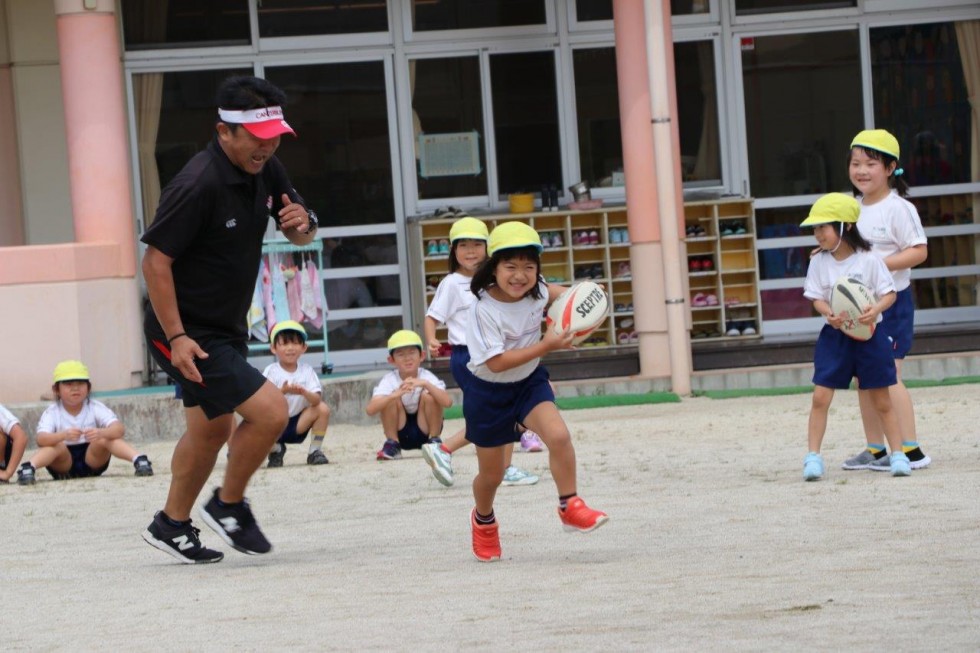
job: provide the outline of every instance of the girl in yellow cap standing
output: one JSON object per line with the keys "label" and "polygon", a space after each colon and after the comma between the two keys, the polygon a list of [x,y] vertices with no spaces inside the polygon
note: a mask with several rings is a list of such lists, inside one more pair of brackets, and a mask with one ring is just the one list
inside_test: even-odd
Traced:
{"label": "girl in yellow cap standing", "polygon": [[[442,345],[436,337],[436,329],[439,323],[447,324],[448,340],[451,347],[450,370],[460,390],[465,392],[466,375],[462,373],[470,359],[465,339],[470,306],[475,299],[470,287],[474,273],[487,258],[488,229],[482,221],[466,215],[454,222],[450,230],[449,274],[440,281],[424,319],[424,330],[430,356],[437,356]],[[465,436],[465,427],[442,443],[429,443],[422,446],[422,453],[437,480],[447,487],[453,484],[452,454],[469,443]],[[538,482],[539,477],[511,464],[514,447],[512,442],[506,446],[506,467],[503,484],[508,485],[532,485]],[[538,436],[532,431],[525,431],[521,437],[522,447],[528,451],[540,451],[542,447]]]}
{"label": "girl in yellow cap standing", "polygon": [[897,381],[888,338],[883,330],[876,328],[870,340],[856,341],[840,331],[845,317],[834,314],[830,302],[834,284],[842,276],[856,279],[872,290],[878,300],[857,319],[864,324],[880,323],[881,313],[892,305],[895,299],[894,283],[882,261],[869,251],[870,246],[855,227],[861,209],[855,199],[843,193],[831,193],[817,200],[800,226],[812,226],[820,251],[811,258],[804,287],[804,296],[812,301],[814,309],[828,321],[819,334],[815,349],[813,382],[815,386],[808,426],[808,453],[804,460],[803,476],[806,481],[817,481],[824,476],[824,465],[820,450],[826,427],[828,411],[836,389],[847,389],[855,376],[859,378],[893,448],[889,469],[894,476],[906,476],[910,473],[909,460],[900,450],[893,449],[900,443],[897,419],[891,405],[889,390]]}
{"label": "girl in yellow cap standing", "polygon": [[28,462],[22,464],[18,471],[18,483],[22,485],[35,484],[36,470],[46,467],[55,480],[96,476],[102,475],[108,467],[111,455],[134,463],[136,477],[153,475],[152,465],[146,455],[140,454],[124,440],[125,428],[114,412],[101,402],[90,398],[91,384],[88,368],[80,361],[69,360],[57,364],[53,375],[55,402],[42,413],[36,431],[36,437],[39,449]]}
{"label": "girl in yellow cap standing", "polygon": [[[927,256],[927,241],[916,207],[905,199],[909,188],[898,162],[900,151],[897,139],[885,129],[863,130],[854,137],[849,152],[849,175],[854,196],[859,198],[861,210],[858,228],[876,255],[883,259],[894,280],[897,295],[894,305],[883,314],[881,327],[893,342],[893,350],[898,378],[890,393],[899,422],[902,436],[901,450],[909,457],[912,469],[927,467],[931,460],[918,445],[912,399],[902,380],[902,362],[912,347],[914,302],[910,285],[911,269],[925,261]],[[867,445],[865,449],[842,464],[844,470],[871,469],[875,471],[888,471],[890,467],[885,451],[883,426],[874,411],[867,392],[858,392]]]}
{"label": "girl in yellow cap standing", "polygon": [[572,333],[558,335],[550,328],[541,336],[541,323],[545,307],[561,293],[562,286],[545,284],[540,275],[541,240],[536,230],[521,222],[507,222],[497,226],[489,236],[488,251],[490,257],[474,274],[471,289],[477,300],[471,307],[466,330],[466,340],[470,355],[463,407],[468,439],[476,446],[479,471],[473,482],[475,506],[471,513],[472,548],[479,561],[494,561],[501,557],[498,527],[493,508],[495,494],[504,477],[507,445],[519,439],[513,424],[522,424],[538,433],[548,447],[550,469],[559,493],[558,516],[565,530],[589,533],[609,520],[605,513],[589,508],[577,494],[576,459],[569,431],[557,408],[547,372],[539,363],[541,357],[549,352],[572,347]]}

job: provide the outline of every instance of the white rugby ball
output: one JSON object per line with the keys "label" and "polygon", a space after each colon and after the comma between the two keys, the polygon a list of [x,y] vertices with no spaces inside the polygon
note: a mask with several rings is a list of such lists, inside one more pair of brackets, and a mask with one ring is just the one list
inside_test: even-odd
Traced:
{"label": "white rugby ball", "polygon": [[874,304],[877,300],[872,290],[860,281],[843,275],[833,286],[830,305],[834,314],[845,319],[840,329],[847,335],[855,340],[866,341],[872,337],[875,329],[875,324],[868,325],[858,322],[858,317],[870,306]]}
{"label": "white rugby ball", "polygon": [[546,323],[557,333],[565,333],[570,330],[574,333],[573,344],[578,344],[582,342],[603,323],[609,311],[609,303],[607,295],[599,285],[590,281],[584,281],[576,284],[561,294],[548,309]]}

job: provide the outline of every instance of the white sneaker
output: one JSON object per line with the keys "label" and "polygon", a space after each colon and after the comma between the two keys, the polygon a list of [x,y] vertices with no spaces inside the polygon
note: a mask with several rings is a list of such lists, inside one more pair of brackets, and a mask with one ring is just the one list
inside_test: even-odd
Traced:
{"label": "white sneaker", "polygon": [[428,443],[421,446],[422,455],[425,461],[429,464],[436,479],[443,485],[448,487],[453,485],[454,480],[451,460],[452,455],[442,450],[440,444],[432,443]]}
{"label": "white sneaker", "polygon": [[506,486],[533,485],[539,481],[539,477],[512,465],[505,470],[504,478],[502,484]]}

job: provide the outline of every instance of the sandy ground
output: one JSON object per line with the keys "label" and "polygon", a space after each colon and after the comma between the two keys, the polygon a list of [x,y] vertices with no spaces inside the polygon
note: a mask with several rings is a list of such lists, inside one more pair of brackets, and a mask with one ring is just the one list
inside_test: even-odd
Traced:
{"label": "sandy ground", "polygon": [[[457,485],[447,489],[437,483],[416,451],[400,462],[377,463],[372,455],[382,442],[378,428],[334,426],[328,436],[329,467],[309,468],[299,447],[290,449],[283,469],[258,471],[249,492],[253,507],[275,550],[266,557],[248,557],[227,549],[223,563],[204,566],[181,565],[145,544],[139,536],[166,495],[171,442],[148,445],[158,475],[135,479],[128,465],[115,461],[104,478],[55,483],[45,479],[32,488],[0,486],[3,608],[0,612],[0,646],[5,650],[576,650],[786,650],[802,647],[827,650],[976,650],[980,645],[980,502],[978,496],[980,384],[914,390],[921,440],[935,463],[907,479],[869,471],[843,472],[838,464],[861,447],[855,394],[838,394],[824,447],[829,475],[817,484],[800,480],[810,396],[716,400],[698,397],[675,404],[565,412],[578,452],[580,494],[612,516],[608,525],[590,535],[564,534],[554,513],[556,500],[546,453],[514,455],[518,463],[543,475],[538,486],[501,489],[497,502],[504,558],[495,564],[477,563],[470,553],[468,521],[475,458],[471,449],[456,455]],[[205,543],[226,549],[205,527]],[[211,480],[220,484],[221,464]]]}

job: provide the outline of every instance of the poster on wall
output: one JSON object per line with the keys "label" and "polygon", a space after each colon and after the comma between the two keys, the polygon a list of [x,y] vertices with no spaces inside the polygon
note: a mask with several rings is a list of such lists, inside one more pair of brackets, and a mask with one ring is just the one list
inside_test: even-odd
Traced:
{"label": "poster on wall", "polygon": [[475,130],[468,132],[433,134],[419,134],[418,143],[420,166],[420,174],[422,178],[470,175],[478,175],[481,171],[479,156],[479,135]]}

